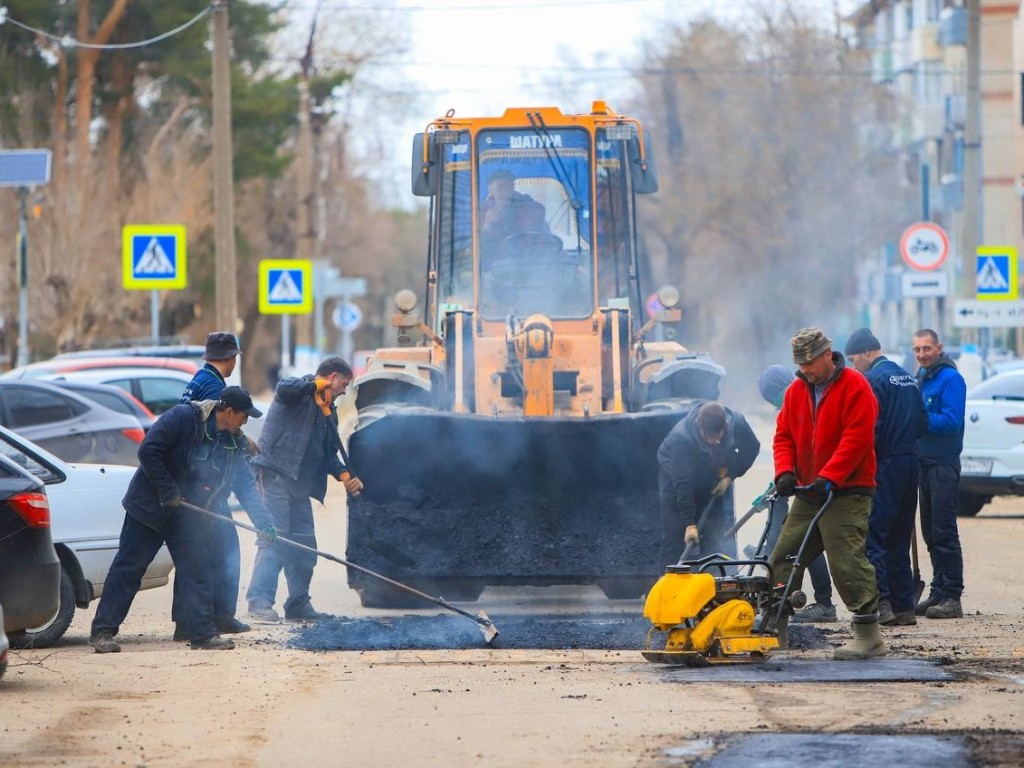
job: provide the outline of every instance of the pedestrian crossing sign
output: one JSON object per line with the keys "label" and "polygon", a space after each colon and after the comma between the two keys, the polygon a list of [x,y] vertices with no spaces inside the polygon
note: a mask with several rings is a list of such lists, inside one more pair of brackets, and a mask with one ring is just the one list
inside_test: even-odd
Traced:
{"label": "pedestrian crossing sign", "polygon": [[186,228],[181,225],[125,225],[122,230],[123,284],[126,289],[162,290],[167,289],[184,289],[187,285],[186,258]]}
{"label": "pedestrian crossing sign", "polygon": [[259,265],[259,310],[261,314],[311,314],[313,309],[312,264],[311,260],[285,259],[283,260],[262,260]]}
{"label": "pedestrian crossing sign", "polygon": [[1006,246],[982,246],[977,248],[976,296],[978,300],[1005,301],[1017,300],[1019,296],[1017,254],[1016,247]]}

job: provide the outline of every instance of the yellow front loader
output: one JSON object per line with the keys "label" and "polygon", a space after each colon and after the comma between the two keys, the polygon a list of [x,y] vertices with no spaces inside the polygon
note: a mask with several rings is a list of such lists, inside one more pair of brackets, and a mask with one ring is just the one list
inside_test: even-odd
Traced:
{"label": "yellow front loader", "polygon": [[[349,505],[348,557],[396,579],[453,599],[474,600],[487,585],[597,584],[611,597],[638,597],[659,577],[657,554],[661,534],[655,452],[666,434],[697,400],[716,399],[724,370],[706,355],[692,353],[672,339],[680,319],[677,291],[668,287],[651,296],[639,285],[637,201],[658,189],[650,141],[640,122],[595,101],[590,113],[569,115],[553,107],[509,109],[495,117],[436,119],[413,140],[412,191],[430,200],[425,290],[421,298],[407,289],[396,296],[397,346],[376,350],[365,374],[356,380],[359,419],[349,450],[367,489]],[[366,605],[392,605],[396,597],[351,572],[350,581]]]}

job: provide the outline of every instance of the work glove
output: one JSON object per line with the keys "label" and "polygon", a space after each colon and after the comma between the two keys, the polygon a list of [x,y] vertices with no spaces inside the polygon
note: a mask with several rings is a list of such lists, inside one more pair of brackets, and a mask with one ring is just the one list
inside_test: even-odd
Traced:
{"label": "work glove", "polygon": [[359,496],[363,486],[362,482],[356,477],[352,476],[350,472],[344,471],[337,475],[337,479],[342,482],[347,492],[353,496]]}
{"label": "work glove", "polygon": [[684,542],[686,546],[697,545],[700,543],[699,531],[696,525],[690,525],[686,527],[684,538]]}
{"label": "work glove", "polygon": [[724,496],[731,486],[732,482],[732,478],[727,475],[720,478],[713,488],[712,491],[712,495],[716,497],[720,497]]}
{"label": "work glove", "polygon": [[278,539],[278,532],[275,526],[269,525],[260,530],[257,536],[257,546],[262,547],[267,547]]}
{"label": "work glove", "polygon": [[795,474],[791,472],[785,472],[776,479],[775,486],[777,494],[784,497],[793,496],[795,492],[796,480]]}
{"label": "work glove", "polygon": [[812,483],[810,487],[809,492],[817,498],[824,499],[833,488],[833,484],[825,478],[818,476]]}
{"label": "work glove", "polygon": [[185,500],[183,497],[179,495],[169,500],[162,502],[162,506],[166,508],[176,508],[180,507]]}
{"label": "work glove", "polygon": [[316,402],[325,416],[330,416],[331,410],[330,405],[334,399],[329,380],[317,377],[314,381],[316,388],[314,394],[314,398]]}

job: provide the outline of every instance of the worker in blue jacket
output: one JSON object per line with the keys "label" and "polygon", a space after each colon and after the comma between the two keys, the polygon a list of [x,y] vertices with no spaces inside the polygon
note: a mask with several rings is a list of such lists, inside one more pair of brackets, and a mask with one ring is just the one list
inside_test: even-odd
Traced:
{"label": "worker in blue jacket", "polygon": [[[232,524],[222,524],[211,529],[212,561],[212,585],[217,629],[220,634],[235,634],[250,631],[251,627],[236,617],[240,578],[240,547],[237,529]],[[234,372],[240,352],[237,340],[233,333],[213,332],[207,335],[204,358],[206,362],[187,385],[181,398],[182,403],[220,400],[226,381]],[[172,619],[175,625],[173,640],[181,642],[188,641],[189,633],[182,595],[182,586],[177,579],[173,586]],[[240,433],[235,437],[246,454],[251,456],[255,444]],[[230,520],[231,516],[226,495],[219,505],[211,510]]]}
{"label": "worker in blue jacket", "polygon": [[183,501],[206,509],[215,508],[229,493],[234,492],[256,525],[272,537],[277,536],[236,437],[250,416],[259,417],[263,414],[254,407],[249,393],[239,387],[226,387],[219,400],[177,405],[162,415],[147,434],[139,450],[139,464],[122,502],[126,511],[117,552],[109,570],[92,625],[90,641],[98,654],[120,652],[120,646],[114,639],[131,606],[145,572],[162,545],[166,544],[176,565],[176,581],[181,581],[190,641],[193,649],[232,650],[233,642],[219,635],[216,624],[210,574],[211,556],[211,526],[224,524],[183,506]]}
{"label": "worker in blue jacket", "polygon": [[872,502],[865,553],[875,568],[879,597],[879,622],[883,625],[916,625],[913,569],[909,558],[917,507],[919,475],[916,443],[928,428],[920,388],[914,376],[882,354],[880,342],[868,328],[860,328],[851,335],[845,347],[845,354],[852,366],[866,376],[878,402],[879,414],[875,429],[875,449],[877,462],[876,489]]}
{"label": "worker in blue jacket", "polygon": [[912,350],[920,367],[918,377],[928,421],[928,431],[917,443],[920,472],[920,501],[922,533],[928,549],[933,571],[930,594],[916,605],[916,614],[935,619],[959,618],[963,615],[961,597],[964,588],[962,551],[958,530],[960,459],[963,443],[966,402],[966,384],[953,361],[946,355],[935,331],[923,328],[914,334]]}

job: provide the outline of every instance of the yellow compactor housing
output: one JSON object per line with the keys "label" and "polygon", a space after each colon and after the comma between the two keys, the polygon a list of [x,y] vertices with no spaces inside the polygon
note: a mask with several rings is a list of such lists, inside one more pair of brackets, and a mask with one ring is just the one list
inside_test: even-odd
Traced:
{"label": "yellow compactor housing", "polygon": [[[767,654],[778,647],[778,641],[773,635],[754,632],[756,610],[749,600],[735,598],[718,601],[720,582],[736,582],[728,577],[717,578],[706,572],[691,573],[674,565],[650,590],[645,601],[644,616],[652,622],[643,655],[651,662],[682,664],[763,661]],[[668,632],[662,649],[652,647],[656,634]]]}

